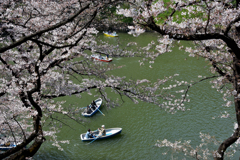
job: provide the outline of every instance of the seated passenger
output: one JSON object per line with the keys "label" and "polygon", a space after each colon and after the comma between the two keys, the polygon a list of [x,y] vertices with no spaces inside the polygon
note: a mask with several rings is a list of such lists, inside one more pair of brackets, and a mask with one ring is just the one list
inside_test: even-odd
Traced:
{"label": "seated passenger", "polygon": [[91,138],[95,138],[92,133],[90,129],[88,129],[87,133],[85,135],[85,139]]}
{"label": "seated passenger", "polygon": [[88,105],[87,107],[87,114],[90,114],[92,111],[90,107]]}

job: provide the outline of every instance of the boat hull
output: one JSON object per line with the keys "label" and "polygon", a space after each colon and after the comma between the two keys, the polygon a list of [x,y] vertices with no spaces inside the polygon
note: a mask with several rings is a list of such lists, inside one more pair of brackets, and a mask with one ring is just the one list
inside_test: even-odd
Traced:
{"label": "boat hull", "polygon": [[93,59],[104,62],[111,62],[112,60],[110,57],[109,60],[96,58],[97,57],[92,57]]}
{"label": "boat hull", "polygon": [[15,143],[12,143],[8,146],[6,146],[2,144],[0,144],[0,151],[6,151],[13,148],[17,146]]}
{"label": "boat hull", "polygon": [[110,37],[118,37],[117,33],[116,35],[113,35],[103,32],[104,35]]}
{"label": "boat hull", "polygon": [[[86,117],[90,117],[96,113],[101,106],[102,102],[102,100],[103,99],[99,98],[95,100],[95,102],[97,106],[95,110],[93,110],[89,115],[86,111],[82,112],[82,114],[85,118]],[[89,106],[91,107],[91,103]]]}
{"label": "boat hull", "polygon": [[[110,128],[106,129],[106,136],[102,136],[97,138],[97,140],[102,139],[110,138],[111,137],[121,133],[122,129],[123,128]],[[86,133],[84,133],[80,135],[80,137],[83,142],[86,141],[91,141],[96,139],[94,138],[90,138],[86,139],[84,138]],[[93,131],[93,134],[97,137],[99,133],[98,133],[97,129],[96,131]]]}
{"label": "boat hull", "polygon": [[98,55],[91,55],[91,58],[98,61],[107,62],[111,62],[112,60],[112,58],[101,57]]}

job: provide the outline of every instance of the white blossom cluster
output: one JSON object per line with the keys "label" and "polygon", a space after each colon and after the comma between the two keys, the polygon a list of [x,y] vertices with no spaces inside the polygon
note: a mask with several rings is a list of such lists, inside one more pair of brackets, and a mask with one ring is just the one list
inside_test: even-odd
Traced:
{"label": "white blossom cluster", "polygon": [[[155,145],[157,147],[161,147],[168,148],[170,149],[166,151],[168,152],[164,152],[163,155],[165,155],[169,152],[173,153],[174,152],[181,152],[187,157],[189,157],[201,159],[211,159],[214,157],[221,157],[221,156],[218,152],[214,151],[210,151],[208,148],[209,145],[213,144],[217,146],[219,145],[220,141],[215,138],[214,136],[210,136],[209,134],[205,134],[200,132],[200,135],[201,143],[195,147],[194,147],[190,144],[192,140],[188,140],[171,142],[166,139],[162,140],[161,142],[159,139]],[[232,149],[228,151],[225,154],[226,157],[233,157],[233,156],[236,151],[237,150]]]}

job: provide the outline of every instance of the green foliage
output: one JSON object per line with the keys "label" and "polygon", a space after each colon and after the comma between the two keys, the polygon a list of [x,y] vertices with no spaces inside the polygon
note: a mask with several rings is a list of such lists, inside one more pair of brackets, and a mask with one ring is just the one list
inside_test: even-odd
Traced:
{"label": "green foliage", "polygon": [[[172,17],[174,22],[179,23],[180,23],[185,20],[191,18],[195,18],[197,17],[203,19],[201,18],[205,19],[208,17],[204,17],[204,13],[199,11],[199,12],[194,13],[196,14],[191,13],[189,14],[187,9],[183,9],[179,11],[175,11],[175,12]],[[157,23],[159,24],[163,24],[171,14],[174,10],[168,6],[170,6],[170,4],[169,0],[165,0],[165,6],[167,9],[166,11],[160,14],[156,17],[155,18]],[[191,6],[194,7],[194,11],[197,11],[197,6],[195,5]]]}
{"label": "green foliage", "polygon": [[[207,13],[201,11],[197,11],[197,7],[201,7],[196,5],[192,5],[187,7],[191,7],[195,8],[192,10],[196,13],[188,13],[188,11],[187,9],[183,9],[174,13],[172,17],[174,22],[179,23],[186,20],[187,19],[193,18],[197,18],[205,20],[207,20]],[[164,12],[160,14],[156,17],[155,16],[156,23],[161,24],[165,23],[165,22],[167,19],[171,14],[174,11],[171,7],[170,9],[171,0],[163,0],[165,4],[165,8],[167,8],[168,9]],[[236,6],[236,1],[231,1],[233,2],[229,2],[230,5]],[[207,7],[205,6],[200,6],[203,7]],[[159,0],[154,1],[156,2]],[[182,14],[183,13],[185,14]]]}
{"label": "green foliage", "polygon": [[120,21],[124,23],[133,23],[133,18],[131,17],[124,17],[122,15]]}

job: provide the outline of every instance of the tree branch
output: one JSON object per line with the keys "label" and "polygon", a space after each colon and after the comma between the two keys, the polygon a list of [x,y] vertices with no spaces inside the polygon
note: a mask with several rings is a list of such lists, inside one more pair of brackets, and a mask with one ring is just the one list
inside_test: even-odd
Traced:
{"label": "tree branch", "polygon": [[232,21],[229,23],[224,32],[224,35],[227,36],[229,31],[230,31],[231,28],[233,24],[239,21],[240,21],[240,15],[237,16],[239,17],[237,17]]}
{"label": "tree branch", "polygon": [[227,148],[231,145],[238,140],[239,136],[239,128],[237,128],[232,136],[225,140],[219,147],[217,153],[218,153],[214,159],[217,160],[223,160],[224,158],[224,154]]}
{"label": "tree branch", "polygon": [[60,27],[72,21],[80,14],[85,10],[88,8],[89,8],[90,4],[87,4],[87,5],[77,12],[77,13],[70,17],[66,20],[56,24],[57,25],[54,25],[46,29],[42,30],[39,31],[35,33],[28,36],[24,37],[21,39],[7,46],[0,48],[0,53],[2,53],[10,49],[12,49],[31,39],[36,36],[40,35],[46,32],[48,32],[55,29]]}

